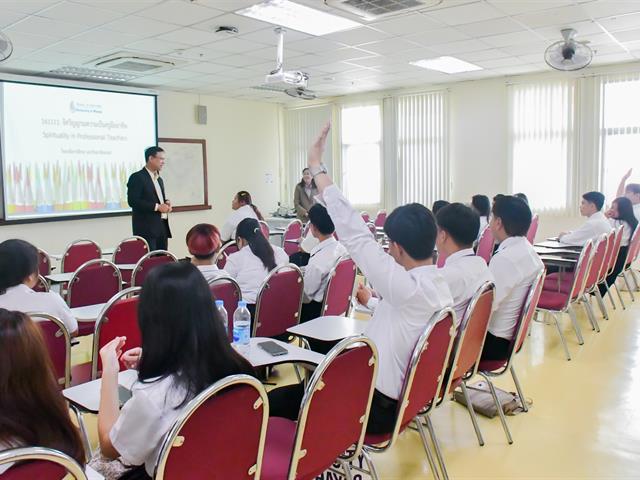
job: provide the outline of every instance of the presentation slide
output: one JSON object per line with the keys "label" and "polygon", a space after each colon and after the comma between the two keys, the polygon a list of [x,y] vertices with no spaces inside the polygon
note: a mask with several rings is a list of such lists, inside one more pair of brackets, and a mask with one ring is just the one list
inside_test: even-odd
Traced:
{"label": "presentation slide", "polygon": [[156,97],[148,95],[20,83],[4,81],[0,83],[0,108],[2,112],[0,129],[5,220],[108,213],[128,210],[126,185],[129,175],[144,166],[144,149],[156,144]]}

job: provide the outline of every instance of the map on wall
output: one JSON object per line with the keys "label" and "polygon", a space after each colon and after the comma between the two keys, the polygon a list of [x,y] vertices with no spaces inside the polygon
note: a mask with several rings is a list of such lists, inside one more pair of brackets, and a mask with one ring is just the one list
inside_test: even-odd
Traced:
{"label": "map on wall", "polygon": [[206,141],[202,139],[192,139],[158,138],[158,145],[165,150],[166,160],[160,176],[164,179],[167,198],[171,201],[174,211],[184,211],[206,209],[212,208],[208,203],[207,163],[206,154]]}

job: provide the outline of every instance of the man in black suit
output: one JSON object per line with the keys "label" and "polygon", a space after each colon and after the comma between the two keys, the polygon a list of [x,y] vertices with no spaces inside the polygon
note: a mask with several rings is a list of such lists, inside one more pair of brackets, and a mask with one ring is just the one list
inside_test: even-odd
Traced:
{"label": "man in black suit", "polygon": [[132,220],[133,234],[145,238],[149,245],[151,251],[156,250],[166,250],[168,246],[168,240],[171,236],[168,221],[168,213],[172,211],[171,206],[165,195],[164,184],[159,175],[165,161],[165,153],[162,148],[156,146],[145,149],[146,166],[139,171],[134,173],[130,176],[127,184],[128,192],[128,203],[132,210]]}

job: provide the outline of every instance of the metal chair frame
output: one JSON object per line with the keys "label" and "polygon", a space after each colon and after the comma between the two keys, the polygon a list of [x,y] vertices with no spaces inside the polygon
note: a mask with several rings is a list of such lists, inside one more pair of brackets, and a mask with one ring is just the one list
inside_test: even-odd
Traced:
{"label": "metal chair frame", "polygon": [[120,241],[118,245],[114,250],[113,254],[112,255],[112,263],[117,264],[116,260],[116,256],[117,254],[121,249],[121,247],[124,243],[129,242],[133,240],[142,241],[146,247],[147,254],[148,253],[150,252],[150,248],[148,243],[147,240],[140,236],[134,235],[133,236],[127,237]]}
{"label": "metal chair frame", "polygon": [[[321,311],[323,316],[329,305],[327,304],[330,287],[336,274],[339,264],[343,261],[347,260],[351,260],[351,256],[345,255],[338,259],[332,268],[329,274],[329,280],[323,296]],[[353,268],[353,272],[354,272],[352,285],[351,290],[351,295],[349,296],[347,309],[343,315],[348,317],[353,306],[351,301],[353,296],[353,291],[355,284],[357,273],[357,267],[354,261]]]}
{"label": "metal chair frame", "polygon": [[59,329],[56,333],[56,337],[64,336],[65,340],[65,372],[63,378],[56,378],[57,383],[65,388],[69,388],[71,379],[71,335],[62,321],[56,317],[47,313],[41,312],[28,312],[27,315],[32,318],[32,320],[36,321],[36,319],[43,319],[55,323]]}
{"label": "metal chair frame", "polygon": [[71,279],[68,284],[67,288],[66,301],[69,306],[72,298],[73,285],[77,282],[78,275],[81,271],[87,267],[94,265],[106,265],[110,266],[114,270],[114,274],[118,280],[119,291],[123,290],[122,289],[122,276],[120,271],[116,265],[112,262],[108,260],[104,259],[96,259],[94,260],[90,260],[81,265],[73,274]]}
{"label": "metal chair frame", "polygon": [[176,257],[171,253],[165,250],[154,250],[156,251],[151,251],[144,255],[136,264],[132,272],[131,281],[131,285],[132,287],[136,286],[136,277],[142,269],[143,263],[146,259],[156,256],[164,255],[172,258],[174,262],[178,261]]}
{"label": "metal chair frame", "polygon": [[5,450],[0,452],[0,465],[11,463],[16,463],[26,461],[44,461],[54,463],[61,466],[77,480],[87,480],[86,474],[76,460],[64,453],[54,449],[42,447],[23,447]]}
{"label": "metal chair frame", "polygon": [[102,253],[101,247],[95,242],[91,240],[87,239],[79,239],[72,242],[67,246],[63,255],[61,259],[61,273],[65,273],[65,259],[68,255],[71,248],[75,245],[82,243],[88,243],[92,244],[97,248],[98,254],[97,259],[101,259]]}

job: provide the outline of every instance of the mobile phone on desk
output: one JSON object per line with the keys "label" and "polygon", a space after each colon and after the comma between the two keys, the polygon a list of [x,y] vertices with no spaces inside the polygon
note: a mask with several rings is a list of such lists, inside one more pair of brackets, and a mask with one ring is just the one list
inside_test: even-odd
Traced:
{"label": "mobile phone on desk", "polygon": [[266,341],[258,343],[258,347],[259,347],[266,352],[272,356],[280,356],[285,355],[288,353],[287,349],[279,345],[273,341]]}

